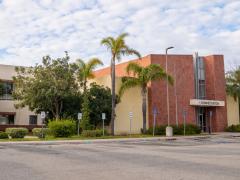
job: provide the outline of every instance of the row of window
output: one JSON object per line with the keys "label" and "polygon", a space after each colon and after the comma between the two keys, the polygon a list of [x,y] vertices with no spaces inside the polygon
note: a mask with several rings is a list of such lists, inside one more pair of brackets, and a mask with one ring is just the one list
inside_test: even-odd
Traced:
{"label": "row of window", "polygon": [[[0,115],[0,125],[11,125],[15,124],[15,116],[13,115]],[[29,118],[29,125],[37,125],[37,115],[30,115]]]}
{"label": "row of window", "polygon": [[13,99],[12,95],[13,89],[13,83],[11,82],[0,82],[0,100],[11,100]]}

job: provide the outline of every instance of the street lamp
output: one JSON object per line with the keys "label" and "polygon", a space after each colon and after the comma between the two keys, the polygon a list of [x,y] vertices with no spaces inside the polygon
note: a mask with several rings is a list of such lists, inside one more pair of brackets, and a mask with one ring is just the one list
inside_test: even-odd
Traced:
{"label": "street lamp", "polygon": [[[169,116],[169,102],[168,87],[168,75],[167,77],[167,112],[168,126],[170,125]],[[166,61],[165,65],[166,63],[166,73],[168,73],[168,65],[167,61],[168,55],[168,51],[169,49],[173,49],[174,47],[171,46],[171,47],[166,48],[166,54],[165,55]]]}
{"label": "street lamp", "polygon": [[[167,78],[167,112],[168,126],[166,128],[166,136],[172,136],[173,132],[172,128],[170,126],[169,111],[169,101],[168,86],[168,75]],[[166,66],[165,70],[166,68],[166,73],[168,73],[168,65],[167,61],[168,63],[167,57],[168,59],[168,51],[169,49],[173,49],[175,47],[169,46],[171,47],[166,48],[165,58],[166,60],[165,64]]]}

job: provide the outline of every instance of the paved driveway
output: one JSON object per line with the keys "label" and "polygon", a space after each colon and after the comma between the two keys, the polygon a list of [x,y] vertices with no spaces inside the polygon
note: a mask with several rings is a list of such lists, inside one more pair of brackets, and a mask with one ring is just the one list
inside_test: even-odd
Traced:
{"label": "paved driveway", "polygon": [[185,140],[172,140],[168,141],[164,140],[125,142],[121,142],[81,144],[43,145],[25,145],[21,144],[15,145],[0,145],[0,180],[82,180],[86,179],[93,180],[95,179],[100,180],[148,180],[152,179],[161,180],[191,180],[195,179],[214,180],[240,180],[240,138],[220,138],[196,139],[192,138]]}

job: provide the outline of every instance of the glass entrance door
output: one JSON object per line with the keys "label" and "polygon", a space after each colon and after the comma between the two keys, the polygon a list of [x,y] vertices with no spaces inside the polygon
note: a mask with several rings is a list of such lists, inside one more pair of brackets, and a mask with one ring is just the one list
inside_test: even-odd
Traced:
{"label": "glass entrance door", "polygon": [[198,116],[198,123],[200,128],[202,132],[206,132],[207,130],[207,128],[206,115],[205,108],[203,107],[199,107]]}

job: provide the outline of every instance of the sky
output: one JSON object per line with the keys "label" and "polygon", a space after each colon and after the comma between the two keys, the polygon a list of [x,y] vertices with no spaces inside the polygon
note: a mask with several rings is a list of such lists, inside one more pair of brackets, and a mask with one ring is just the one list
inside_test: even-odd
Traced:
{"label": "sky", "polygon": [[[168,52],[171,54],[192,54],[197,51],[200,55],[223,54],[225,59],[225,69],[228,70],[240,65],[240,0],[0,0],[0,64],[32,66],[37,63],[41,63],[43,56],[48,55],[55,58],[64,56],[64,51],[68,51],[72,62],[79,58],[87,61],[89,58],[96,57],[100,58],[107,67],[110,63],[110,56],[105,47],[101,46],[100,42],[102,38],[109,36],[115,37],[121,33],[126,32],[130,35],[125,39],[129,46],[139,51],[144,56],[150,54],[164,54],[166,47],[173,46],[175,47]],[[136,57],[124,57],[123,61],[135,58]]]}

